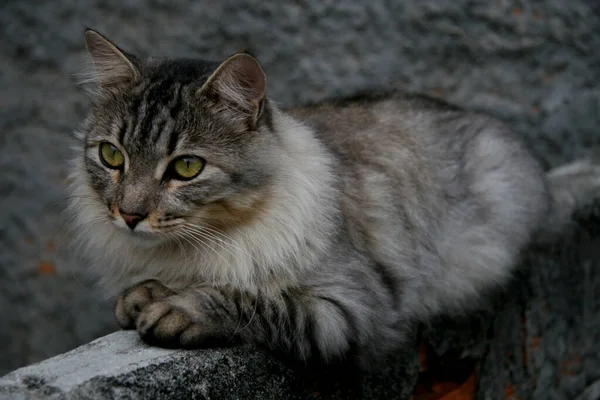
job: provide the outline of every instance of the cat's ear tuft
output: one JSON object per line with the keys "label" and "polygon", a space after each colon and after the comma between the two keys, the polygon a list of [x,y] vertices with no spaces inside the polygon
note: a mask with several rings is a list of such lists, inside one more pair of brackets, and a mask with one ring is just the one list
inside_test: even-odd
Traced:
{"label": "cat's ear tuft", "polygon": [[264,72],[257,59],[251,55],[245,52],[235,54],[224,61],[208,79],[199,92],[213,91],[221,99],[235,104],[236,108],[251,115],[254,123],[261,111],[266,89],[266,77]]}
{"label": "cat's ear tuft", "polygon": [[98,84],[100,89],[111,90],[115,90],[125,85],[136,81],[139,76],[139,72],[135,65],[135,58],[119,49],[117,46],[95,30],[87,28],[84,33],[86,47],[91,58],[92,64],[84,79],[84,83],[93,81]]}

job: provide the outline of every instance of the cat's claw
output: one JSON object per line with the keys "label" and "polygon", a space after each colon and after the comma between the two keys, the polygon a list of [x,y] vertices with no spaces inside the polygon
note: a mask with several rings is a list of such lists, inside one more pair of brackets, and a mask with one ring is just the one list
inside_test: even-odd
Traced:
{"label": "cat's claw", "polygon": [[115,315],[117,322],[122,329],[135,329],[137,324],[138,317],[147,307],[155,302],[162,300],[174,294],[174,292],[156,280],[146,280],[124,291],[123,295],[118,298],[115,310]]}
{"label": "cat's claw", "polygon": [[161,347],[170,348],[190,348],[199,346],[207,337],[206,332],[193,316],[182,308],[175,305],[168,299],[153,303],[144,309],[137,320],[137,329],[140,336],[143,340],[149,344]]}

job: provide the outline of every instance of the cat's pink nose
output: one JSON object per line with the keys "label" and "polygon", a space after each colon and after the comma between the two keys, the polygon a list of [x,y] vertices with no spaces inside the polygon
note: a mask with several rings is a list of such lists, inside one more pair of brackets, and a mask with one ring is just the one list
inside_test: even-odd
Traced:
{"label": "cat's pink nose", "polygon": [[138,223],[142,221],[146,216],[144,216],[137,214],[129,214],[122,212],[120,212],[121,216],[122,217],[124,221],[131,230],[134,230]]}

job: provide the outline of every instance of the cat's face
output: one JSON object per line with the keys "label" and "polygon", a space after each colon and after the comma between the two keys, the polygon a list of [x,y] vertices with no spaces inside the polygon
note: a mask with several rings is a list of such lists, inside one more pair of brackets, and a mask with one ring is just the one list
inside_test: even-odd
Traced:
{"label": "cat's face", "polygon": [[268,200],[269,182],[273,172],[277,139],[269,128],[268,107],[263,103],[265,84],[264,75],[255,59],[245,54],[235,55],[220,65],[188,60],[154,60],[142,62],[122,52],[96,32],[86,31],[86,41],[95,65],[96,79],[99,83],[99,93],[84,127],[83,171],[88,193],[102,206],[80,212],[94,212],[97,220],[103,218],[118,230],[143,239],[161,240],[174,236],[193,233],[204,227],[223,229],[250,221]]}

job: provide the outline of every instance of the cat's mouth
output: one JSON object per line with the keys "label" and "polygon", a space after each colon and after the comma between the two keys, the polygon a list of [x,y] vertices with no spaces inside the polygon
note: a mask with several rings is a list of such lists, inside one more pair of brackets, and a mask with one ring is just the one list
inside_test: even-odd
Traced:
{"label": "cat's mouth", "polygon": [[141,221],[134,224],[128,221],[124,218],[113,218],[112,221],[119,231],[130,236],[142,239],[155,239],[160,238],[161,234],[161,230],[155,228],[147,221]]}
{"label": "cat's mouth", "polygon": [[123,211],[115,204],[110,207],[112,223],[121,231],[128,233],[133,236],[143,238],[154,238],[162,234],[166,231],[163,226],[164,218],[154,212],[144,215],[137,213],[128,213]]}
{"label": "cat's mouth", "polygon": [[179,221],[176,222],[171,220],[167,223],[162,223],[153,221],[153,218],[147,218],[143,220],[132,223],[131,219],[127,220],[127,217],[113,215],[111,219],[117,230],[128,237],[133,238],[142,242],[153,243],[158,243],[167,241],[172,237],[177,235],[177,231],[179,231],[184,224]]}
{"label": "cat's mouth", "polygon": [[110,208],[110,218],[117,231],[123,236],[124,240],[133,240],[143,246],[154,245],[159,244],[173,240],[177,242],[182,240],[187,241],[189,240],[194,241],[195,232],[200,228],[189,222],[186,217],[179,215],[152,211],[146,215],[143,215],[123,212],[115,203]]}
{"label": "cat's mouth", "polygon": [[118,219],[113,219],[113,223],[118,234],[122,239],[137,247],[146,248],[152,248],[165,242],[168,240],[168,236],[159,230],[154,229],[149,226],[147,227],[141,224],[132,229],[122,222],[119,222]]}

